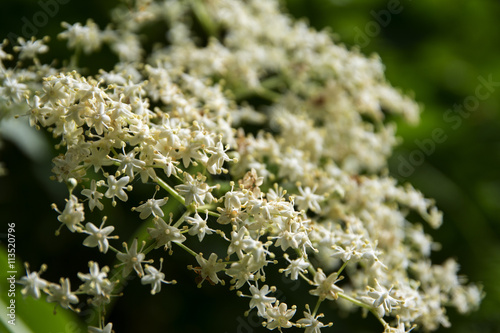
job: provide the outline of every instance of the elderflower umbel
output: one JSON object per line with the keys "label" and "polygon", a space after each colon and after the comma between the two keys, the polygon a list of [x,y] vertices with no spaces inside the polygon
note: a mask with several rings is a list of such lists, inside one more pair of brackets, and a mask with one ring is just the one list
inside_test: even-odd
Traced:
{"label": "elderflower umbel", "polygon": [[[465,313],[477,308],[484,295],[481,288],[458,276],[459,265],[451,259],[437,266],[430,259],[438,244],[423,230],[422,221],[437,229],[443,218],[435,203],[410,185],[402,185],[386,173],[388,159],[398,141],[392,115],[414,123],[420,114],[418,104],[387,83],[382,62],[377,56],[368,57],[333,42],[329,33],[318,31],[283,14],[278,0],[226,1],[134,0],[114,10],[111,23],[101,30],[94,22],[62,24],[64,30],[59,36],[74,53],[65,67],[41,64],[38,55],[47,51],[46,40],[18,40],[11,55],[3,41],[0,45],[0,117],[25,115],[31,126],[51,133],[56,143],[52,178],[68,185],[67,201],[62,212],[53,204],[59,222],[73,233],[86,234],[82,245],[94,247],[105,253],[112,249],[119,263],[109,270],[105,264],[92,259],[88,274],[77,274],[83,282],[78,291],[98,313],[107,313],[111,296],[128,292],[119,283],[135,272],[157,295],[166,276],[146,256],[160,248],[187,252],[195,286],[205,281],[224,284],[224,274],[230,277],[230,289],[240,296],[251,297],[250,310],[256,307],[267,328],[282,330],[295,326],[316,333],[332,324],[320,323],[319,305],[334,302],[349,311],[361,306],[377,316],[385,331],[401,333],[415,323],[427,331],[450,325],[445,309],[451,307]],[[312,313],[306,303],[304,317],[293,323],[291,319],[296,310],[268,295],[275,287],[258,287],[259,282],[274,278],[269,269],[279,273],[284,280],[305,280],[318,302]],[[23,294],[39,298],[44,292],[49,300],[71,309],[79,300],[65,277],[58,285],[40,278],[45,266],[38,273],[27,270],[21,281]],[[129,230],[116,224],[97,227],[92,222],[83,223],[95,208],[113,215],[113,207],[122,205],[140,213],[125,215],[137,229],[133,241],[120,252],[109,244],[110,239],[130,236]],[[78,52],[95,53],[104,45],[118,59],[114,65],[84,76],[78,60]],[[158,28],[168,40],[161,42],[142,32]],[[102,322],[88,331],[110,333],[113,324]],[[210,254],[207,260],[190,246],[200,246]],[[156,194],[137,199],[154,185]],[[394,317],[399,321],[395,329],[386,321]],[[224,262],[214,253],[225,253]],[[16,67],[6,68],[16,58]],[[161,190],[163,199],[154,199]],[[204,237],[215,233],[221,237]]]}

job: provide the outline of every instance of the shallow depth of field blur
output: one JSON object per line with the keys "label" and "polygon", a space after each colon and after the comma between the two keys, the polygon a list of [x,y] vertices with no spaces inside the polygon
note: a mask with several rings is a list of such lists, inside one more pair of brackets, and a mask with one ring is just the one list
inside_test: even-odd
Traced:
{"label": "shallow depth of field blur", "polygon": [[[386,66],[386,76],[393,85],[413,94],[424,110],[420,124],[416,127],[399,124],[398,133],[403,140],[389,162],[390,174],[403,182],[410,182],[427,196],[436,200],[438,206],[444,213],[444,224],[438,231],[427,230],[443,248],[433,255],[437,263],[451,256],[456,258],[461,265],[461,272],[471,280],[483,284],[486,296],[479,311],[467,316],[450,313],[452,328],[442,328],[437,332],[500,332],[500,187],[500,26],[500,2],[496,0],[399,0],[288,0],[282,4],[293,16],[306,19],[317,29],[329,29],[337,40],[351,47],[357,47],[365,54],[378,53]],[[56,282],[63,271],[66,276],[74,276],[85,268],[72,266],[72,258],[89,256],[92,250],[81,246],[79,237],[66,233],[58,238],[53,234],[59,225],[50,203],[62,204],[67,191],[65,186],[49,179],[53,152],[48,136],[3,125],[0,159],[8,169],[8,175],[0,178],[0,218],[4,234],[6,223],[15,222],[17,263],[21,273],[23,261],[28,260],[35,271],[45,262],[49,268],[43,277]],[[184,253],[171,257],[175,264],[177,285],[154,297],[145,293],[138,280],[131,280],[126,295],[119,300],[111,316],[116,332],[140,332],[146,324],[152,332],[268,332],[243,316],[248,301],[237,297],[225,287],[205,285],[199,290],[191,273],[185,269]],[[108,12],[117,1],[85,1],[67,0],[45,25],[36,26],[33,32],[39,39],[45,35],[53,36],[49,45],[52,51],[41,58],[47,61],[68,58],[68,52],[56,36],[61,30],[60,21],[84,23],[90,17],[102,28],[106,25]],[[78,322],[90,321],[95,314],[83,312],[78,319],[61,310],[53,317],[53,305],[24,299],[18,294],[17,314],[40,333],[83,332]],[[0,40],[11,34],[21,35],[30,30],[25,24],[44,8],[36,0],[3,0],[0,4]],[[361,321],[358,314],[346,318],[335,317],[332,328],[325,328],[324,332],[381,332],[381,326],[371,317]],[[101,55],[92,55],[82,61],[91,74],[102,68],[108,69],[113,63],[104,49]],[[472,106],[482,79],[492,81],[490,95]],[[125,228],[127,209],[113,211],[116,220],[123,219]],[[292,305],[297,286],[291,284],[289,298]],[[0,298],[7,298],[3,289]],[[5,271],[0,273],[3,283]]]}

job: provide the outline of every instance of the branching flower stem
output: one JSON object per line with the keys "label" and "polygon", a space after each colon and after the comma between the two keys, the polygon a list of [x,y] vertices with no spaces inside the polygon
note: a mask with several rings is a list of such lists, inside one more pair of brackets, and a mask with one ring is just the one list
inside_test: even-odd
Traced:
{"label": "branching flower stem", "polygon": [[173,226],[173,227],[178,228],[184,222],[185,218],[185,217],[189,216],[192,212],[192,211],[188,209],[183,214],[176,222]]}
{"label": "branching flower stem", "polygon": [[[387,327],[387,322],[382,318],[378,314],[375,308],[370,305],[360,301],[342,292],[338,292],[338,296],[358,306],[366,309],[372,313],[379,321],[383,327]],[[319,298],[312,313],[312,317],[316,315],[320,305],[323,300]],[[309,264],[308,271],[312,274],[313,278],[316,274],[316,271],[313,266],[307,258],[306,260]],[[342,265],[337,272],[337,277],[341,274],[347,265],[349,261],[345,261]],[[299,275],[306,281],[310,284],[314,283],[301,272]]]}
{"label": "branching flower stem", "polygon": [[369,305],[343,293],[338,293],[338,296],[344,299],[349,301],[354,304],[358,306],[366,309],[372,313],[379,321],[384,327],[388,324],[387,323],[384,319],[379,316],[375,308],[374,307]]}
{"label": "branching flower stem", "polygon": [[184,197],[183,197],[174,189],[168,184],[160,178],[156,176],[155,180],[160,186],[161,187],[167,191],[170,195],[183,205],[185,206],[186,205]]}

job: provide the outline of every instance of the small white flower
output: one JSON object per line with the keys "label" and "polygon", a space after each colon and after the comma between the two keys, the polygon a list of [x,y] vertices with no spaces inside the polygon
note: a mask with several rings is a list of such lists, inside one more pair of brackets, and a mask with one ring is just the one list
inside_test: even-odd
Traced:
{"label": "small white flower", "polygon": [[71,25],[65,22],[62,23],[62,26],[67,30],[57,36],[60,38],[68,40],[67,48],[73,48],[82,47],[84,53],[88,54],[96,50],[100,47],[102,41],[102,37],[98,27],[91,19],[87,20],[85,27],[78,23]]}
{"label": "small white flower", "polygon": [[300,185],[298,188],[301,195],[295,196],[295,201],[297,204],[299,210],[305,210],[309,209],[314,212],[317,213],[321,211],[321,208],[319,204],[323,199],[324,201],[324,196],[315,194],[314,193],[317,187],[316,185],[313,189],[306,187],[304,190]]}
{"label": "small white flower", "polygon": [[397,327],[394,328],[387,325],[386,326],[383,333],[407,333],[413,330],[416,326],[417,325],[412,326],[409,330],[406,330],[405,325],[405,323],[401,322],[399,316],[398,317],[398,323]]}
{"label": "small white flower", "polygon": [[70,280],[62,278],[60,280],[60,285],[51,283],[48,287],[49,291],[49,295],[47,298],[47,302],[58,302],[62,307],[66,309],[71,308],[71,304],[75,304],[78,303],[78,298],[71,290]]}
{"label": "small white flower", "polygon": [[162,199],[149,199],[143,204],[135,208],[132,209],[139,212],[140,212],[139,218],[144,219],[148,218],[152,213],[154,217],[163,217],[164,215],[163,211],[160,207],[166,204],[168,200],[168,197],[166,197]]}
{"label": "small white flower", "polygon": [[91,113],[87,116],[86,120],[88,127],[93,127],[98,135],[103,135],[104,129],[108,128],[111,122],[111,119],[109,115],[109,110],[104,102],[99,102],[97,103],[93,102],[91,108]]}
{"label": "small white flower", "polygon": [[104,224],[106,220],[106,217],[104,217],[101,224],[98,229],[92,222],[88,222],[85,227],[86,230],[82,232],[90,235],[84,240],[83,245],[89,247],[98,247],[100,252],[107,253],[109,246],[108,239],[115,239],[119,236],[110,236],[108,235],[114,231],[114,227],[110,226],[103,228]]}
{"label": "small white flower", "polygon": [[80,288],[86,293],[93,295],[106,295],[105,291],[108,289],[111,283],[107,278],[107,273],[109,272],[109,268],[106,266],[101,269],[99,268],[99,264],[91,261],[89,264],[89,274],[78,273],[78,277],[85,283]]}
{"label": "small white flower", "polygon": [[14,46],[14,51],[19,52],[19,59],[32,59],[36,58],[37,54],[41,54],[45,53],[49,50],[48,46],[42,44],[47,41],[48,36],[41,40],[36,40],[34,36],[32,39],[27,41],[24,38],[20,37],[18,39],[19,46]]}
{"label": "small white flower", "polygon": [[247,234],[248,230],[244,227],[241,227],[237,232],[234,228],[231,234],[231,242],[229,246],[228,247],[228,255],[231,255],[232,253],[236,253],[240,259],[243,257],[243,250],[245,249],[245,245],[244,238]]}
{"label": "small white flower", "polygon": [[204,204],[204,200],[207,193],[206,187],[204,188],[203,184],[186,172],[184,176],[185,179],[183,184],[175,186],[176,190],[185,198],[185,202],[188,207],[193,201],[196,205],[201,206]]}
{"label": "small white flower", "polygon": [[175,157],[179,160],[182,159],[182,162],[185,168],[188,168],[190,164],[196,165],[197,163],[191,159],[202,161],[207,159],[205,155],[200,152],[201,147],[202,149],[202,144],[194,141],[188,141],[185,145],[181,147]]}
{"label": "small white flower", "polygon": [[[166,223],[162,218],[156,218],[154,221],[156,227],[147,229],[152,238],[156,240],[156,244],[155,249],[165,245],[165,249],[171,248],[171,243],[174,242],[181,243],[185,241],[186,237],[182,234],[178,228]],[[170,216],[170,223],[172,223],[172,216]]]}
{"label": "small white flower", "polygon": [[88,333],[111,333],[112,331],[112,323],[108,323],[104,328],[100,329],[101,328],[92,327],[88,327]]}
{"label": "small white flower", "polygon": [[125,193],[125,189],[129,190],[132,188],[129,186],[127,186],[130,180],[130,176],[124,176],[117,180],[113,175],[108,175],[108,189],[104,195],[108,198],[113,198],[113,204],[115,204],[115,197],[117,197],[123,201],[127,201],[129,196]]}
{"label": "small white flower", "polygon": [[284,254],[286,260],[290,263],[288,267],[287,268],[282,270],[285,274],[285,276],[291,275],[289,276],[293,280],[297,280],[298,278],[299,273],[301,273],[306,269],[309,267],[309,263],[305,261],[304,257],[303,256],[299,258],[294,260],[290,260],[288,254]]}
{"label": "small white flower", "polygon": [[253,256],[250,254],[246,254],[238,261],[232,263],[230,268],[226,270],[226,274],[232,277],[231,283],[235,283],[235,288],[238,289],[242,287],[247,281],[253,280],[255,276],[252,272],[251,267],[251,261]]}
{"label": "small white flower", "polygon": [[337,277],[337,273],[334,272],[327,277],[323,271],[319,267],[314,278],[314,285],[318,287],[313,290],[309,290],[310,294],[318,296],[322,300],[327,299],[332,300],[336,300],[338,297],[338,293],[344,290],[334,284],[342,279]]}
{"label": "small white flower", "polygon": [[71,195],[69,200],[67,200],[63,212],[60,212],[54,204],[52,205],[53,209],[57,211],[60,215],[56,218],[64,225],[66,225],[71,232],[74,232],[82,228],[80,222],[84,221],[85,218],[84,213],[84,209],[83,204],[79,203],[78,199],[75,195]]}
{"label": "small white flower", "polygon": [[245,196],[242,192],[238,191],[233,191],[233,189],[231,189],[231,191],[226,192],[224,196],[224,205],[226,209],[235,210],[240,210],[242,207],[242,202],[243,200],[244,202]]}
{"label": "small white flower", "polygon": [[293,305],[291,309],[287,309],[287,304],[276,301],[275,306],[266,308],[266,316],[268,319],[266,324],[266,328],[270,330],[277,328],[281,331],[281,328],[289,328],[293,326],[293,324],[290,320],[296,312],[296,307]]}
{"label": "small white flower", "polygon": [[217,256],[215,253],[211,253],[208,260],[204,259],[201,253],[196,256],[196,259],[201,268],[199,272],[203,280],[198,284],[200,285],[204,280],[208,278],[214,285],[220,282],[220,281],[217,275],[217,272],[224,270],[226,265],[219,260],[217,260]]}
{"label": "small white flower", "polygon": [[122,263],[118,265],[125,265],[122,272],[122,276],[125,277],[134,269],[140,278],[145,274],[142,267],[142,262],[152,262],[150,261],[145,261],[145,254],[142,252],[145,245],[145,241],[138,253],[137,251],[137,237],[132,243],[129,250],[127,243],[124,242],[123,245],[125,247],[126,253],[121,253],[121,252],[117,254],[117,257]]}
{"label": "small white flower", "polygon": [[267,296],[270,292],[275,292],[277,288],[273,287],[269,288],[269,285],[264,285],[259,291],[258,287],[252,285],[248,288],[252,294],[250,304],[250,309],[257,307],[259,316],[264,317],[266,314],[266,308],[271,306],[276,300],[276,298]]}
{"label": "small white flower", "polygon": [[175,165],[179,164],[179,162],[174,160],[171,156],[166,156],[159,153],[158,152],[155,156],[154,161],[156,165],[159,165],[163,167],[164,172],[167,177],[169,177],[172,175],[176,175],[179,168]]}
{"label": "small white flower", "polygon": [[0,45],[0,68],[4,69],[2,62],[4,59],[10,60],[14,57],[12,55],[4,51],[3,48],[8,45],[8,39],[4,39]]}
{"label": "small white flower", "polygon": [[219,174],[224,171],[227,173],[227,170],[222,168],[224,161],[233,161],[226,153],[230,146],[224,147],[220,140],[214,147],[210,147],[205,149],[212,154],[206,163],[207,167],[207,171],[212,174]]}
{"label": "small white flower", "polygon": [[145,166],[146,166],[146,162],[135,158],[136,152],[135,150],[131,150],[128,154],[120,153],[117,158],[113,158],[112,160],[120,163],[118,169],[120,172],[125,174],[133,180],[135,173],[144,170]]}
{"label": "small white flower", "polygon": [[332,248],[335,252],[331,255],[332,257],[340,259],[345,262],[349,261],[352,257],[357,255],[356,251],[355,246],[351,245],[345,247],[345,250],[344,248],[337,245],[333,245]]}
{"label": "small white flower", "polygon": [[395,298],[390,295],[392,291],[393,287],[387,289],[379,284],[378,280],[375,279],[375,281],[377,288],[369,288],[368,296],[374,299],[373,306],[377,308],[382,305],[383,305],[384,312],[390,313],[394,306],[395,306],[403,302]]}
{"label": "small white flower", "polygon": [[96,206],[99,210],[103,210],[104,206],[99,200],[104,196],[104,194],[98,191],[97,188],[98,184],[94,178],[91,182],[91,184],[90,189],[84,189],[81,191],[82,195],[88,197],[89,201],[89,207],[92,212]]}
{"label": "small white flower", "polygon": [[206,234],[211,234],[216,231],[215,230],[208,227],[207,223],[208,215],[208,211],[207,211],[205,219],[201,218],[197,212],[194,216],[195,217],[186,217],[185,219],[188,223],[192,225],[188,232],[191,236],[197,235],[199,239],[200,243],[202,241]]}
{"label": "small white flower", "polygon": [[310,310],[310,308],[308,304],[306,304],[306,308],[308,311],[304,311],[303,314],[304,314],[304,318],[298,320],[297,322],[297,326],[302,328],[306,328],[304,333],[320,333],[320,329],[324,327],[329,327],[333,325],[333,323],[330,323],[326,325],[319,321],[318,318],[324,317],[324,314],[320,314],[315,316],[313,316]]}
{"label": "small white flower", "polygon": [[24,296],[29,295],[37,299],[40,297],[40,290],[46,288],[49,283],[45,280],[39,277],[47,269],[47,265],[42,265],[39,272],[30,272],[28,264],[26,262],[26,276],[24,276],[17,282],[25,286],[21,291]]}
{"label": "small white flower", "polygon": [[149,265],[145,265],[146,275],[141,278],[141,284],[151,284],[152,289],[151,294],[153,295],[161,291],[161,283],[171,284],[175,284],[176,282],[175,280],[169,281],[164,280],[165,276],[161,271],[162,269],[163,258],[160,259],[160,267],[158,271],[155,267]]}

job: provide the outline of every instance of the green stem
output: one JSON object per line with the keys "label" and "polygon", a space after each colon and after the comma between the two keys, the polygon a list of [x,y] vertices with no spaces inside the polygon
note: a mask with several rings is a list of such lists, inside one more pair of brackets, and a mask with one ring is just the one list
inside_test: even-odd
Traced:
{"label": "green stem", "polygon": [[318,298],[318,300],[312,313],[312,317],[315,317],[320,305],[321,304],[323,300],[320,298]]}
{"label": "green stem", "polygon": [[299,272],[299,275],[306,281],[311,285],[315,284],[314,283],[313,281],[308,278],[301,272]]}
{"label": "green stem", "polygon": [[217,37],[218,33],[218,27],[216,23],[212,19],[204,3],[200,0],[190,0],[191,6],[196,17],[200,23],[207,34],[212,37]]}
{"label": "green stem", "polygon": [[281,96],[281,94],[280,94],[268,89],[266,89],[262,87],[255,90],[255,91],[258,96],[268,100],[272,102],[277,102]]}
{"label": "green stem", "polygon": [[142,253],[145,255],[149,253],[149,252],[155,248],[156,244],[156,240],[152,242]]}
{"label": "green stem", "polygon": [[73,69],[77,69],[80,56],[82,51],[82,47],[80,46],[76,46],[75,51],[71,57],[70,59],[69,68]]}
{"label": "green stem", "polygon": [[182,223],[183,221],[184,223],[185,217],[189,216],[192,212],[192,211],[188,209],[187,211],[183,213],[183,214],[176,222],[173,226],[174,228],[178,228]]}
{"label": "green stem", "polygon": [[278,76],[274,76],[264,80],[260,82],[260,86],[256,88],[250,89],[245,88],[241,89],[237,89],[233,92],[235,100],[243,100],[251,97],[256,95],[262,97],[271,101],[276,102],[280,98],[280,94],[273,91],[275,89],[284,86],[284,81],[282,77]]}
{"label": "green stem", "polygon": [[113,250],[112,251],[116,253],[120,253],[120,251],[112,246],[113,245],[109,245],[109,249]]}
{"label": "green stem", "polygon": [[280,87],[282,87],[284,84],[284,80],[282,76],[273,76],[261,81],[261,86],[267,89],[274,89]]}
{"label": "green stem", "polygon": [[337,273],[337,277],[340,276],[340,275],[344,269],[347,265],[347,263],[350,261],[348,260],[346,261],[345,261],[338,271]]}
{"label": "green stem", "polygon": [[312,275],[313,279],[316,275],[316,271],[315,269],[308,259],[305,259],[309,262],[309,266],[307,268],[309,272]]}
{"label": "green stem", "polygon": [[192,250],[183,244],[182,243],[174,242],[173,243],[177,245],[195,257],[199,254],[196,253]]}
{"label": "green stem", "polygon": [[[113,152],[113,158],[115,158],[119,155],[118,154],[113,146],[112,148],[111,146],[110,151]],[[113,164],[119,166],[119,164],[120,163],[116,162]]]}
{"label": "green stem", "polygon": [[341,292],[340,293],[339,291],[338,296],[346,300],[347,300],[356,305],[366,309],[370,311],[381,323],[385,328],[387,324],[384,319],[379,316],[375,308],[374,307],[367,304],[356,299]]}
{"label": "green stem", "polygon": [[272,102],[276,102],[280,97],[281,95],[269,89],[265,88],[261,86],[253,89],[246,89],[234,92],[234,100],[239,101],[247,99],[253,96],[258,96],[268,100]]}
{"label": "green stem", "polygon": [[173,188],[160,178],[156,176],[155,180],[158,184],[159,185],[164,189],[173,197],[179,202],[183,205],[186,206],[185,199]]}

